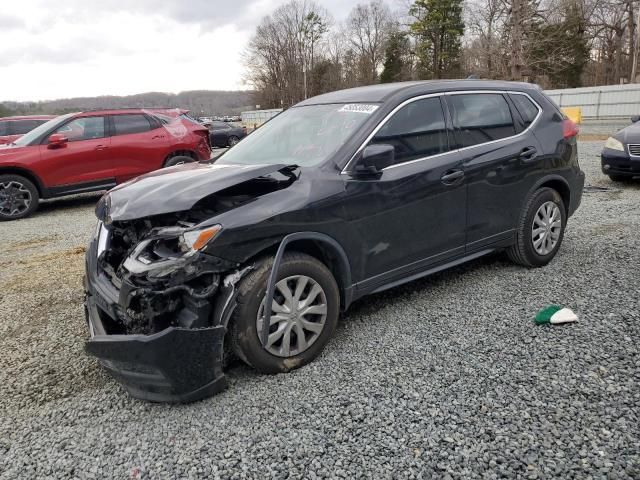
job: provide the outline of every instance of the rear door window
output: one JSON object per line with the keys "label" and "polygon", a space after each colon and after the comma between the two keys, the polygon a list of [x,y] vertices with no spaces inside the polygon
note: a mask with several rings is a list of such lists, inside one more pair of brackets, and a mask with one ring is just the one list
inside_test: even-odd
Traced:
{"label": "rear door window", "polygon": [[522,118],[526,127],[527,127],[534,121],[537,116],[539,112],[538,108],[526,95],[518,94],[509,94]]}
{"label": "rear door window", "polygon": [[506,138],[517,134],[509,106],[502,94],[482,93],[477,94],[456,94],[447,96],[447,101],[449,105],[459,147],[466,147]]}
{"label": "rear door window", "polygon": [[121,135],[139,133],[149,131],[153,128],[146,116],[141,114],[127,114],[123,115],[113,115],[114,129],[114,135]]}
{"label": "rear door window", "polygon": [[449,149],[445,120],[440,98],[433,97],[414,101],[404,106],[391,117],[374,136],[369,144],[389,144],[394,146],[396,164],[430,156],[445,152]]}

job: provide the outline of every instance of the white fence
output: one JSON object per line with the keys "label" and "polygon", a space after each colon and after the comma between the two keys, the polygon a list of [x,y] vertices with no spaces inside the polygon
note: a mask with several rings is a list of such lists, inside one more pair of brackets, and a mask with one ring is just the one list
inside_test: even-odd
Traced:
{"label": "white fence", "polygon": [[258,127],[281,112],[282,112],[282,109],[272,109],[268,110],[262,110],[246,111],[241,113],[242,122],[245,127],[250,128],[254,128]]}
{"label": "white fence", "polygon": [[583,119],[596,119],[627,118],[633,115],[640,115],[640,84],[619,85],[553,90],[548,90],[544,92],[561,107],[581,107]]}

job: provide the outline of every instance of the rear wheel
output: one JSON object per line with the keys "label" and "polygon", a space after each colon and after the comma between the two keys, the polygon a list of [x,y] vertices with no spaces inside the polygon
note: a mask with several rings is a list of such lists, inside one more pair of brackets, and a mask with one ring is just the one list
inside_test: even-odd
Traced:
{"label": "rear wheel", "polygon": [[178,155],[168,158],[163,166],[165,167],[169,167],[178,165],[186,163],[193,162],[194,160],[193,158],[185,155]]}
{"label": "rear wheel", "polygon": [[264,348],[260,339],[264,319],[266,288],[273,261],[273,257],[264,261],[239,284],[238,305],[232,319],[231,336],[235,353],[244,361],[263,373],[285,372],[307,364],[318,356],[333,334],[337,324],[340,298],[336,281],[328,268],[312,256],[299,253],[288,253],[283,256],[276,282],[267,344]]}
{"label": "rear wheel", "polygon": [[14,220],[26,217],[32,213],[37,209],[39,201],[39,194],[37,189],[33,183],[24,177],[17,175],[0,175],[0,221]]}
{"label": "rear wheel", "polygon": [[529,267],[540,267],[549,263],[555,256],[562,242],[566,223],[566,210],[562,199],[558,192],[550,188],[541,188],[535,192],[527,202],[523,210],[516,233],[516,242],[507,251],[509,258],[516,263]]}
{"label": "rear wheel", "polygon": [[235,146],[240,140],[237,136],[230,136],[228,140],[228,143],[229,147]]}

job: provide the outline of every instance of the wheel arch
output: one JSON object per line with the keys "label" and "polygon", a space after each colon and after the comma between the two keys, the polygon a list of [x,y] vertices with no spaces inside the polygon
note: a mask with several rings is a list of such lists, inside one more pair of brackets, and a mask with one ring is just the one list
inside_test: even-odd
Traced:
{"label": "wheel arch", "polygon": [[6,166],[2,166],[0,169],[0,175],[10,174],[19,175],[24,177],[29,180],[35,185],[39,195],[42,199],[47,197],[48,189],[44,185],[40,178],[36,174],[29,170],[20,167]]}
{"label": "wheel arch", "polygon": [[[279,244],[267,283],[266,298],[266,304],[270,305],[273,299],[278,270],[285,251],[290,245],[295,245],[299,248],[305,248],[316,253],[320,252],[321,255],[328,254],[331,259],[331,254],[336,255],[337,263],[333,264],[338,275],[331,270],[338,284],[342,308],[346,309],[351,301],[352,294],[351,279],[351,272],[348,259],[344,250],[336,240],[325,234],[317,232],[296,232],[285,236]],[[271,309],[266,308],[265,313],[262,332],[258,332],[262,344],[265,345],[268,334],[268,326],[270,325]],[[324,261],[326,266],[331,269],[331,262],[328,266]]]}
{"label": "wheel arch", "polygon": [[567,217],[570,210],[571,194],[571,189],[567,180],[563,177],[559,175],[550,175],[544,177],[534,184],[534,185],[529,192],[527,198],[534,194],[533,193],[542,188],[551,188],[559,193],[563,201],[565,209],[565,213]]}

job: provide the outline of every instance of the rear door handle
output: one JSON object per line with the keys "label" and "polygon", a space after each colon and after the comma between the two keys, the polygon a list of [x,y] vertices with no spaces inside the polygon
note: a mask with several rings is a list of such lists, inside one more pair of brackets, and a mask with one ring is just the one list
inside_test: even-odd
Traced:
{"label": "rear door handle", "polygon": [[524,162],[529,162],[534,161],[537,157],[537,150],[535,147],[531,146],[523,149],[520,154],[519,157]]}
{"label": "rear door handle", "polygon": [[99,151],[104,150],[108,147],[104,145],[99,145],[95,147],[95,150]]}
{"label": "rear door handle", "polygon": [[442,183],[446,185],[452,185],[456,183],[464,177],[464,171],[460,170],[449,170],[442,175],[441,178]]}
{"label": "rear door handle", "polygon": [[164,135],[156,135],[152,137],[152,141],[154,139],[161,139],[165,138]]}

